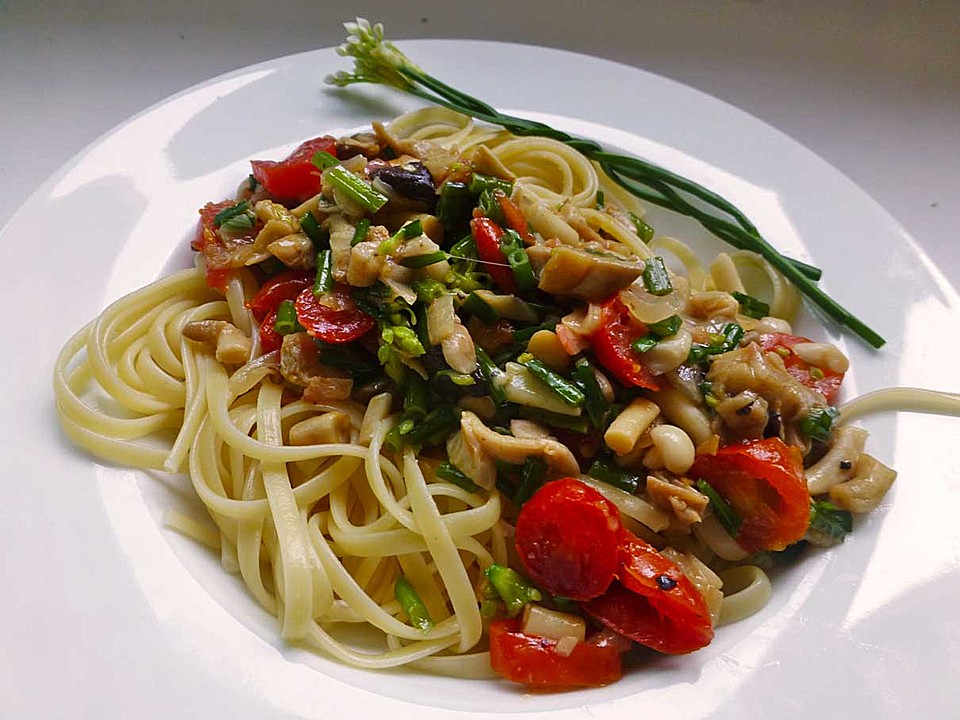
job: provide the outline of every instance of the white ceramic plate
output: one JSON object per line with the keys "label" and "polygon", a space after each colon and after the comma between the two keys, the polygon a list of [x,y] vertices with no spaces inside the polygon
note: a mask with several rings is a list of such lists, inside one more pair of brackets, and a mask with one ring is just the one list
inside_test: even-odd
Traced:
{"label": "white ceramic plate", "polygon": [[[507,713],[553,711],[550,717],[791,718],[829,717],[956,717],[958,705],[952,686],[960,674],[960,621],[954,607],[960,594],[960,527],[954,505],[960,490],[953,446],[960,427],[956,420],[904,415],[869,419],[872,452],[900,470],[900,479],[884,507],[862,520],[844,546],[808,558],[776,579],[773,600],[761,614],[719,631],[712,646],[691,656],[657,659],[608,689],[535,696],[504,683],[459,681],[404,672],[378,673],[353,670],[279,643],[274,626],[207,552],[160,526],[161,513],[169,504],[189,505],[185,482],[98,465],[69,446],[57,429],[50,384],[52,363],[63,341],[111,300],[190,260],[186,241],[202,203],[231,194],[251,157],[277,158],[303,138],[390,117],[414,106],[409,100],[375,87],[345,93],[323,89],[322,77],[347,63],[328,49],[244,68],[176,95],[130,120],[93,144],[39,189],[2,232],[6,263],[3,372],[8,400],[0,408],[6,486],[0,523],[4,544],[0,625],[0,705],[8,717],[158,718],[163,717],[341,717],[440,718],[453,711]],[[706,95],[629,67],[554,50],[480,42],[422,41],[401,44],[412,57],[456,86],[521,113],[550,113],[550,122],[659,162],[718,190],[745,209],[775,246],[826,268],[825,287],[889,339],[880,354],[845,340],[853,365],[847,395],[894,384],[954,389],[960,302],[955,291],[889,216],[836,170],[772,128]],[[697,227],[653,216],[658,227],[685,232],[714,247]]]}

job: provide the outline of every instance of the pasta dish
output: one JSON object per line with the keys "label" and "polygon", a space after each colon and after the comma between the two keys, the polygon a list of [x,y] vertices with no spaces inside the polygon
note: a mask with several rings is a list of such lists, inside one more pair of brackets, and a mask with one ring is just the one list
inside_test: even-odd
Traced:
{"label": "pasta dish", "polygon": [[276,616],[281,637],[362,669],[408,666],[466,678],[502,677],[525,685],[552,688],[605,685],[618,679],[641,647],[668,654],[686,654],[710,644],[716,628],[761,610],[772,591],[766,571],[802,545],[832,545],[853,529],[853,516],[878,507],[896,473],[866,451],[867,431],[846,422],[867,405],[837,409],[848,360],[835,345],[793,333],[801,295],[767,259],[745,249],[703,260],[682,240],[661,235],[644,220],[644,206],[586,156],[555,138],[519,136],[442,107],[427,107],[351,135],[308,139],[283,160],[256,160],[234,197],[205,204],[192,243],[197,263],[116,301],[66,343],[56,366],[54,385],[60,421],[70,440],[106,462],[188,475],[211,523],[169,513],[167,524],[212,547],[265,611]]}

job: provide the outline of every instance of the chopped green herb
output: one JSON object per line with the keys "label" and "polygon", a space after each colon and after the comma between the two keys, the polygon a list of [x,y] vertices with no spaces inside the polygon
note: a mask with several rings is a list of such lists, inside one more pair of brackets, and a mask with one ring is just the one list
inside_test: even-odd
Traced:
{"label": "chopped green herb", "polygon": [[327,244],[329,240],[329,236],[322,228],[312,211],[307,211],[300,221],[300,225],[301,229],[313,243],[316,248],[320,249]]}
{"label": "chopped green herb", "polygon": [[425,605],[412,585],[402,574],[396,581],[394,595],[402,610],[407,616],[414,627],[424,633],[428,632],[434,624]]}
{"label": "chopped green herb", "polygon": [[318,151],[311,157],[311,163],[321,171],[339,164],[339,159],[331,153],[324,151]]}
{"label": "chopped green herb", "polygon": [[477,172],[473,173],[468,187],[470,192],[474,194],[478,194],[499,189],[508,195],[512,193],[513,187],[512,182],[495,177],[481,174]]}
{"label": "chopped green herb", "polygon": [[764,317],[769,316],[770,308],[768,304],[756,298],[746,294],[735,291],[730,294],[739,302],[740,310],[746,316],[756,319],[760,319]]}
{"label": "chopped green herb", "polygon": [[414,269],[418,269],[441,262],[445,261],[448,256],[444,251],[436,251],[428,253],[405,257],[400,260],[400,265]]}
{"label": "chopped green herb", "polygon": [[243,201],[224,209],[215,215],[214,220],[214,225],[221,228],[224,223],[237,216],[244,214],[250,209],[250,205],[248,201]]}
{"label": "chopped green herb", "polygon": [[371,221],[367,218],[362,218],[357,223],[353,237],[351,241],[351,246],[354,246],[362,242],[366,239],[369,229],[371,226]]}
{"label": "chopped green herb", "polygon": [[435,474],[438,478],[448,481],[469,492],[476,492],[480,490],[478,485],[458,468],[450,462],[443,462],[438,467]]}
{"label": "chopped green herb", "polygon": [[636,493],[640,486],[641,482],[641,478],[635,474],[611,464],[602,460],[596,460],[589,469],[587,474],[591,477],[611,485],[631,494]]}
{"label": "chopped green herb", "polygon": [[833,542],[841,542],[847,534],[851,532],[853,528],[852,514],[848,511],[839,508],[827,501],[812,501],[810,509],[810,516],[808,533],[816,533],[821,539],[825,538]]}
{"label": "chopped green herb", "polygon": [[542,600],[542,594],[522,576],[514,570],[506,566],[498,564],[493,564],[485,570],[484,574],[506,605],[508,616],[513,617],[517,615],[527,603]]}
{"label": "chopped green herb", "polygon": [[542,485],[545,479],[547,468],[546,462],[542,458],[530,456],[526,459],[520,473],[520,478],[513,500],[516,505],[522,507]]}
{"label": "chopped green herb", "polygon": [[585,396],[584,407],[592,425],[596,428],[602,428],[609,413],[609,406],[600,387],[594,368],[587,358],[581,357],[574,364],[574,380]]}
{"label": "chopped green herb", "polygon": [[326,177],[334,188],[342,193],[345,197],[361,206],[367,211],[373,213],[381,209],[388,201],[388,197],[375,189],[368,183],[341,165],[337,165],[328,169]]}
{"label": "chopped green herb", "polygon": [[697,489],[709,499],[709,506],[718,520],[730,536],[736,538],[743,520],[730,505],[727,500],[720,495],[706,480],[700,479],[696,483]]}
{"label": "chopped green herb", "polygon": [[573,383],[545,366],[541,361],[528,353],[526,353],[518,358],[518,362],[526,367],[531,374],[568,404],[577,407],[582,406],[586,399],[583,392]]}
{"label": "chopped green herb", "polygon": [[645,260],[645,268],[642,275],[644,287],[651,294],[658,296],[663,296],[671,293],[673,289],[663,258],[659,256],[656,256]]}
{"label": "chopped green herb", "polygon": [[500,317],[499,313],[480,296],[476,292],[472,292],[464,300],[461,304],[461,309],[465,312],[476,317],[483,322],[489,325],[494,324]]}
{"label": "chopped green herb", "polygon": [[636,230],[638,235],[643,242],[648,243],[655,236],[655,230],[643,220],[643,219],[631,212],[629,216]]}
{"label": "chopped green herb", "polygon": [[335,282],[333,267],[332,251],[329,248],[321,251],[317,254],[317,267],[315,279],[313,287],[313,294],[317,297],[329,292],[333,289]]}
{"label": "chopped green herb", "polygon": [[660,337],[656,334],[651,332],[646,334],[635,340],[632,342],[631,346],[633,350],[639,353],[644,353],[653,349],[660,342]]}
{"label": "chopped green herb", "polygon": [[801,420],[799,428],[802,434],[812,439],[825,442],[829,440],[832,430],[833,421],[839,417],[840,413],[836,407],[829,406],[824,408],[815,408],[811,409],[806,417]]}
{"label": "chopped green herb", "polygon": [[290,300],[282,300],[278,306],[276,319],[274,327],[278,334],[283,335],[299,332],[305,330],[298,322],[294,301]]}
{"label": "chopped green herb", "polygon": [[675,314],[664,319],[653,323],[648,323],[647,327],[650,332],[660,337],[668,337],[676,334],[679,330],[682,324],[682,320],[680,316]]}

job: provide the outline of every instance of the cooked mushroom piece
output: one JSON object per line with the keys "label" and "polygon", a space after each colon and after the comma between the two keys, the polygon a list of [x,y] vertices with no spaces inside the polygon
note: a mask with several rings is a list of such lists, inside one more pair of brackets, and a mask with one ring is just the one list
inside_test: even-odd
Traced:
{"label": "cooked mushroom piece", "polygon": [[629,260],[610,254],[601,254],[566,246],[562,246],[554,249],[541,272],[539,283],[539,290],[556,295],[570,295],[590,301],[601,301],[610,297],[620,290],[632,284],[642,273],[644,269],[643,263]]}
{"label": "cooked mushroom piece", "polygon": [[190,340],[203,343],[214,350],[216,359],[222,363],[239,365],[247,362],[250,356],[252,340],[232,324],[223,320],[208,319],[186,323],[181,333]]}
{"label": "cooked mushroom piece", "polygon": [[371,175],[371,180],[378,181],[388,186],[395,195],[432,207],[436,201],[436,190],[432,176],[425,166],[418,161],[412,160],[400,165],[389,165],[375,169]]}
{"label": "cooked mushroom piece", "polygon": [[461,414],[461,429],[447,443],[448,454],[452,462],[479,485],[487,489],[492,488],[496,478],[496,460],[517,464],[521,464],[530,456],[542,457],[547,463],[551,476],[577,476],[580,472],[579,466],[572,452],[555,438],[536,438],[502,435],[486,426],[474,413],[466,411]]}

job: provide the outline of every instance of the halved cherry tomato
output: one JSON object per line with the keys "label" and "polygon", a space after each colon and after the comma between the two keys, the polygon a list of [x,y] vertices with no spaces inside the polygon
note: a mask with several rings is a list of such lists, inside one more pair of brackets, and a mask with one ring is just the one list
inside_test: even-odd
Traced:
{"label": "halved cherry tomato", "polygon": [[281,301],[286,300],[295,300],[303,290],[313,285],[315,275],[314,271],[294,270],[289,270],[270,277],[260,288],[256,294],[245,304],[258,320],[262,320],[269,312],[275,312]]}
{"label": "halved cherry tomato", "polygon": [[505,293],[515,294],[518,288],[507,260],[501,248],[500,239],[504,232],[497,223],[487,217],[476,217],[471,220],[471,231],[477,247],[477,251],[480,259],[498,287]]}
{"label": "halved cherry tomato", "polygon": [[575,478],[565,478],[545,483],[524,505],[517,519],[515,534],[516,549],[526,572],[535,583],[552,594],[576,600],[587,600],[601,594],[613,580],[618,564],[618,540],[621,527],[618,508],[599,493]]}
{"label": "halved cherry tomato", "polygon": [[838,373],[827,368],[819,368],[819,372],[817,377],[811,374],[812,366],[793,351],[795,344],[812,342],[806,338],[784,333],[767,333],[759,335],[758,342],[764,351],[773,351],[781,356],[787,371],[801,383],[821,393],[831,405],[836,403],[842,381],[844,377],[844,373]]}
{"label": "halved cherry tomato", "polygon": [[275,307],[265,315],[261,321],[259,333],[260,334],[261,354],[265,354],[281,348],[283,337],[276,330],[277,311]]}
{"label": "halved cherry tomato", "polygon": [[639,643],[667,654],[682,654],[694,651],[709,644],[714,634],[710,615],[701,594],[677,566],[644,541],[624,529],[621,536],[620,563],[617,573],[619,582],[614,582],[603,595],[583,605],[585,611],[611,629]]}
{"label": "halved cherry tomato", "polygon": [[337,284],[334,289],[319,299],[313,293],[312,287],[302,291],[295,301],[297,319],[310,335],[329,343],[345,343],[359,338],[374,327],[376,320],[359,309],[350,294],[348,285]]}
{"label": "halved cherry tomato", "polygon": [[624,304],[617,297],[603,304],[600,327],[590,338],[593,351],[598,361],[622,383],[655,391],[662,389],[660,380],[644,365],[640,362],[639,355],[631,346],[632,342],[647,333],[647,327],[631,316]]}
{"label": "halved cherry tomato", "polygon": [[574,687],[598,687],[617,681],[622,673],[620,650],[614,644],[606,643],[579,642],[567,657],[556,652],[557,641],[539,636],[528,635],[521,632],[519,620],[498,620],[491,624],[489,634],[491,668],[496,672],[507,679],[528,685],[553,688]]}
{"label": "halved cherry tomato", "polygon": [[284,160],[278,162],[257,160],[251,162],[254,177],[273,198],[303,201],[319,193],[321,188],[321,172],[311,161],[315,154],[321,151],[326,152],[336,157],[336,139],[331,136],[323,136],[306,141],[300,145]]}
{"label": "halved cherry tomato", "polygon": [[777,437],[725,446],[712,455],[700,454],[689,472],[689,477],[705,479],[729,503],[743,521],[735,540],[746,550],[752,552],[767,550],[779,551],[803,538],[808,528],[811,499],[804,474],[801,455],[797,449],[786,445]]}

